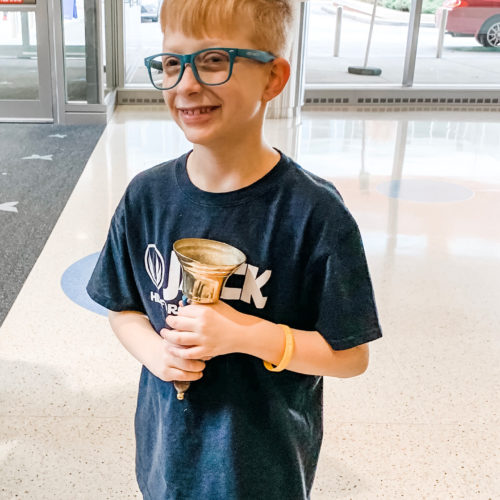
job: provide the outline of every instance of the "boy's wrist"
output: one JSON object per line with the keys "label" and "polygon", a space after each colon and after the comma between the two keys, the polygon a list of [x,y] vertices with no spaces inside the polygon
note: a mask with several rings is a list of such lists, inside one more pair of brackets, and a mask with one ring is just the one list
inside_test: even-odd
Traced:
{"label": "boy's wrist", "polygon": [[245,354],[251,355],[274,364],[278,364],[282,357],[285,344],[283,330],[279,325],[269,321],[261,319],[253,324],[242,326],[242,331],[240,336],[241,340],[241,347],[239,351]]}

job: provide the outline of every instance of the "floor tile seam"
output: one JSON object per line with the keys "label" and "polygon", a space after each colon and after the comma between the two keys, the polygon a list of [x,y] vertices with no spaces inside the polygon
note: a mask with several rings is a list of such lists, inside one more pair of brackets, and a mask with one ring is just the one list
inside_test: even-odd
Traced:
{"label": "floor tile seam", "polygon": [[109,420],[132,420],[127,416],[109,416],[87,415],[32,415],[24,413],[22,414],[0,414],[0,419],[17,419],[15,420],[24,419],[84,419]]}
{"label": "floor tile seam", "polygon": [[[457,422],[412,422],[390,421],[327,421],[326,425],[331,424],[338,426],[351,426],[355,425],[368,426],[380,426],[421,427],[426,427],[447,429],[454,428],[466,430],[469,429],[486,428],[494,426],[498,426],[499,422],[491,421],[471,423]],[[87,415],[57,415],[21,414],[16,413],[14,414],[0,414],[0,419],[11,419],[9,418],[21,419],[86,419],[90,418],[98,420],[111,420],[122,419],[129,420],[128,416],[117,415],[113,416]]]}
{"label": "floor tile seam", "polygon": [[334,421],[333,423],[338,426],[361,425],[367,425],[382,426],[386,425],[415,426],[426,426],[431,425],[424,422],[408,422],[386,421],[338,421],[340,422]]}
{"label": "floor tile seam", "polygon": [[472,424],[473,423],[453,422],[434,422],[430,423],[424,422],[409,422],[387,421],[339,421],[341,422],[334,421],[330,421],[326,424],[330,423],[339,426],[362,425],[385,426],[417,427],[427,427],[447,429],[454,427],[458,429],[475,429],[479,427],[483,427],[498,426],[498,422],[480,422]]}

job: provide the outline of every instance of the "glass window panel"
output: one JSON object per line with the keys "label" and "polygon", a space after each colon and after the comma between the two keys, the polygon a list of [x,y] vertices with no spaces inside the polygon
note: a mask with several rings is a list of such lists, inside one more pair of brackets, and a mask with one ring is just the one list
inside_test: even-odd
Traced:
{"label": "glass window panel", "polygon": [[371,43],[366,66],[370,68],[378,68],[382,70],[381,76],[354,74],[347,71],[349,67],[364,68],[373,5],[373,1],[364,2],[356,0],[342,1],[340,37],[338,48],[338,56],[334,57],[338,7],[331,1],[320,1],[310,2],[310,8],[306,62],[306,83],[315,84],[338,84],[342,86],[352,85],[401,84],[404,64],[409,18],[408,12],[394,10],[382,5],[389,5],[389,0],[379,0],[372,34]]}
{"label": "glass window panel", "polygon": [[142,87],[153,88],[150,82],[147,70],[144,65],[144,58],[162,51],[162,35],[158,16],[161,5],[161,0],[124,0],[123,8],[124,18],[125,62],[125,85],[131,87]]}
{"label": "glass window panel", "polygon": [[39,84],[35,12],[0,11],[0,99],[21,100],[39,100]]}
{"label": "glass window panel", "polygon": [[98,27],[96,21],[95,3],[82,0],[62,0],[64,43],[66,98],[67,102],[83,102],[91,104],[99,103],[99,94],[98,73],[101,69],[97,67],[97,47]]}
{"label": "glass window panel", "polygon": [[[438,85],[452,84],[492,86],[500,86],[500,0],[479,0],[467,3],[459,0],[445,0],[444,4],[448,6],[447,20],[443,18],[444,11],[442,6],[438,4],[434,6],[435,18],[432,25],[420,26],[420,30],[414,81],[415,84]],[[439,36],[442,18],[446,23],[444,30],[443,42],[441,57],[437,58]]]}

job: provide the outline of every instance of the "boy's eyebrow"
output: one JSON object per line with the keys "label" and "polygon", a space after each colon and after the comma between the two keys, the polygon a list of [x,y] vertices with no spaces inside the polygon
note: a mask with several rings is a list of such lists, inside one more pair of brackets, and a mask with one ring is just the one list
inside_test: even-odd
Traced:
{"label": "boy's eyebrow", "polygon": [[[166,47],[162,43],[162,51],[167,52],[180,54],[184,54],[193,53],[197,51],[202,50],[209,48],[220,47],[227,47],[227,40],[225,41],[222,39],[212,39],[208,40],[200,40],[199,46],[194,50],[187,50],[181,45],[175,45]],[[245,46],[240,48],[246,48]]]}
{"label": "boy's eyebrow", "polygon": [[163,50],[162,53],[170,53],[179,55],[183,55],[192,54],[202,50],[213,48],[217,48],[226,47],[222,45],[211,45],[207,47],[205,47],[191,51],[185,50]]}

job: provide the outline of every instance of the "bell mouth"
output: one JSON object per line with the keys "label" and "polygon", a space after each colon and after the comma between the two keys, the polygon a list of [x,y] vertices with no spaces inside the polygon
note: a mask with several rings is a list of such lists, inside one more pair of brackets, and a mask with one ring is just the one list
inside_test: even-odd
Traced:
{"label": "bell mouth", "polygon": [[194,265],[199,269],[219,273],[225,273],[237,268],[247,260],[245,254],[236,248],[228,244],[213,240],[197,238],[186,238],[175,241],[173,248],[180,261],[190,267]]}
{"label": "bell mouth", "polygon": [[223,287],[228,277],[240,267],[246,260],[245,255],[239,250],[227,244],[213,240],[194,238],[188,238],[175,241],[173,248],[181,265],[182,271],[182,291],[187,300],[198,303],[214,303],[218,301]]}

